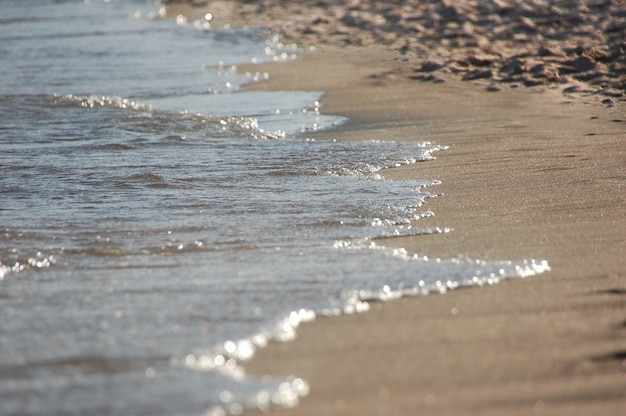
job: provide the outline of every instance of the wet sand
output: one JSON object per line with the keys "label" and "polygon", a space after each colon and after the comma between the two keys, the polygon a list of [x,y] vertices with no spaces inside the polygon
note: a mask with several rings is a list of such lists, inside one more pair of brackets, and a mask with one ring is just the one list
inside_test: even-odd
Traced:
{"label": "wet sand", "polygon": [[294,2],[266,0],[221,7],[220,20],[263,24],[304,45],[317,45],[321,51],[278,65],[240,67],[241,71],[270,72],[270,80],[248,88],[325,90],[323,112],[350,117],[350,122],[341,128],[308,136],[341,140],[425,140],[450,146],[435,155],[438,159],[387,171],[386,178],[440,179],[442,184],[431,189],[441,195],[426,203],[436,216],[417,221],[417,227],[439,226],[453,228],[451,233],[378,241],[431,257],[466,257],[482,259],[547,259],[553,269],[544,275],[488,286],[373,305],[369,313],[316,320],[300,327],[296,342],[270,344],[245,365],[248,374],[259,376],[295,374],[310,382],[311,391],[298,408],[274,412],[298,415],[440,415],[487,414],[622,415],[626,406],[626,109],[624,99],[624,43],[619,36],[626,22],[621,1],[578,2],[570,1],[535,2],[407,1],[402,7],[383,2],[353,1],[341,6],[324,1]]}
{"label": "wet sand", "polygon": [[441,195],[427,201],[435,217],[418,220],[416,226],[451,227],[452,233],[382,240],[379,244],[404,247],[423,256],[447,258],[461,256],[483,259],[548,259],[553,270],[537,277],[507,281],[498,285],[375,304],[369,313],[335,318],[322,318],[299,328],[297,341],[263,348],[245,367],[250,375],[297,375],[310,381],[311,392],[296,409],[276,412],[298,415],[519,414],[621,414],[626,406],[626,113],[623,108],[610,108],[563,95],[562,90],[542,88],[488,92],[472,84],[450,81],[440,84],[409,81],[390,53],[380,50],[328,49],[321,53],[306,55],[297,61],[274,66],[240,68],[271,72],[270,81],[250,87],[328,90],[323,100],[326,112],[350,117],[350,123],[340,129],[308,136],[350,140],[426,140],[451,147],[434,155],[438,159],[387,171],[386,178],[440,179],[443,183],[431,190]]}

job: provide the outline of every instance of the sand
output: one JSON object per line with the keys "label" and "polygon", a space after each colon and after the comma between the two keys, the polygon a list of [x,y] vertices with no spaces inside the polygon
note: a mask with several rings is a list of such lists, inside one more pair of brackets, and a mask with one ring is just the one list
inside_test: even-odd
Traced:
{"label": "sand", "polygon": [[[596,36],[594,45],[611,56],[596,60],[590,49],[567,52],[567,39],[551,38],[550,48],[560,47],[565,59],[595,60],[592,68],[557,78],[522,68],[519,81],[507,80],[506,63],[520,49],[546,67],[550,60],[528,44],[545,38],[551,27],[574,33],[575,18],[527,32],[527,41],[501,45],[487,36],[490,43],[504,49],[488,67],[492,75],[474,79],[464,71],[453,71],[456,58],[448,60],[424,37],[420,48],[393,51],[395,43],[412,38],[413,33],[373,28],[356,17],[375,23],[379,14],[389,21],[392,11],[365,16],[366,12],[382,10],[387,3],[354,1],[344,6],[326,6],[325,1],[311,2],[324,12],[319,21],[300,3],[261,1],[229,9],[227,18],[271,22],[295,40],[314,40],[321,50],[281,64],[240,67],[241,71],[270,72],[269,81],[248,86],[260,89],[296,89],[325,91],[323,112],[350,117],[349,123],[335,130],[306,135],[320,139],[428,141],[449,146],[430,161],[386,171],[386,178],[440,179],[442,183],[431,190],[439,195],[426,203],[436,216],[416,221],[418,227],[440,226],[454,229],[447,234],[381,240],[379,244],[402,247],[425,256],[447,258],[461,256],[482,259],[547,259],[553,270],[540,276],[503,282],[492,286],[374,304],[368,313],[316,320],[301,327],[295,342],[270,344],[245,365],[248,374],[258,376],[294,374],[309,381],[311,390],[296,409],[274,411],[298,415],[451,415],[480,414],[623,415],[626,408],[626,110],[623,99],[623,77],[614,68],[622,68],[623,54],[611,36]],[[514,19],[486,24],[492,30],[521,22],[528,27],[542,21],[539,11],[570,4],[566,2],[532,2],[521,15],[522,3],[494,1],[487,12],[513,4]],[[623,19],[623,2],[580,2],[614,26]],[[474,2],[440,2],[457,16],[484,16],[473,11]],[[445,17],[444,25],[434,26],[429,33],[441,42],[453,21]],[[470,55],[478,50],[468,44],[449,47],[449,53]],[[603,70],[606,84],[594,84],[589,71]],[[484,35],[476,17],[472,34]],[[395,40],[384,41],[383,32],[395,33]],[[585,71],[590,79],[575,78]],[[578,18],[588,18],[583,9]]]}
{"label": "sand", "polygon": [[587,96],[599,95],[607,106],[625,98],[626,82],[626,8],[622,0],[579,1],[575,0],[485,0],[424,0],[378,1],[356,0],[340,3],[330,0],[314,0],[296,2],[288,0],[260,0],[252,2],[243,2],[233,10],[237,17],[248,23],[279,30],[287,38],[306,45],[357,45],[362,47],[383,46],[398,52],[399,58],[412,69],[411,78],[441,82],[451,77],[471,81],[476,80],[487,83],[489,89],[500,89],[501,85],[528,86],[557,84],[566,85],[569,90]]}
{"label": "sand", "polygon": [[[296,62],[279,64],[276,68],[255,67],[273,74],[268,82],[251,88],[294,88],[326,90],[324,111],[351,117],[349,125],[314,136],[342,140],[426,140],[451,147],[436,154],[438,159],[384,172],[387,178],[439,179],[443,183],[431,190],[440,194],[426,203],[436,217],[418,220],[416,226],[451,227],[452,233],[383,240],[380,244],[402,247],[425,256],[447,258],[461,256],[483,259],[548,259],[553,269],[547,274],[492,286],[376,304],[367,314],[321,319],[300,328],[296,342],[270,345],[244,366],[251,375],[297,375],[310,381],[311,392],[292,413],[300,415],[339,414],[528,414],[542,410],[549,414],[621,414],[626,405],[626,159],[626,125],[623,110],[566,98],[559,89],[487,91],[465,83],[432,84],[407,81],[400,68],[393,68],[393,56],[376,51],[376,66],[366,66],[373,53],[348,48],[304,56]],[[344,74],[329,78],[324,74]]]}

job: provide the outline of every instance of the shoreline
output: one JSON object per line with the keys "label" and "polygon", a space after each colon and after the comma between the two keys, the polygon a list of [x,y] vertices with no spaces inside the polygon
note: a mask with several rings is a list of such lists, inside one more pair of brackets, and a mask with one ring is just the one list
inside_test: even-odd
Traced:
{"label": "shoreline", "polygon": [[244,367],[251,376],[296,375],[310,382],[311,392],[296,409],[275,411],[297,415],[333,414],[526,414],[542,410],[555,414],[618,414],[626,403],[626,370],[624,334],[626,330],[625,153],[621,148],[626,138],[623,110],[565,97],[559,89],[513,89],[489,93],[471,84],[451,81],[441,84],[408,81],[389,51],[353,48],[330,48],[289,62],[239,67],[242,71],[256,70],[270,73],[270,80],[247,86],[251,89],[297,89],[326,91],[321,112],[349,117],[348,124],[305,136],[343,140],[426,140],[451,147],[435,154],[437,159],[388,170],[382,174],[389,179],[439,179],[443,183],[430,190],[442,194],[426,203],[436,216],[417,220],[417,227],[437,226],[454,228],[452,233],[387,239],[382,245],[403,247],[424,256],[447,258],[461,256],[490,260],[548,259],[553,271],[531,278],[509,280],[495,286],[454,291],[445,294],[373,304],[370,313],[319,319],[298,328],[298,340],[261,349]]}
{"label": "shoreline", "polygon": [[428,141],[450,147],[435,154],[436,159],[383,172],[386,179],[438,179],[443,182],[430,190],[441,195],[428,200],[427,206],[436,216],[416,221],[418,227],[440,226],[454,229],[451,233],[383,240],[385,245],[402,247],[428,257],[466,257],[490,260],[547,259],[553,270],[533,278],[508,280],[497,285],[436,295],[373,303],[369,313],[317,319],[298,328],[298,339],[288,343],[272,343],[243,365],[250,376],[296,375],[310,382],[311,393],[295,409],[272,411],[297,415],[414,415],[520,415],[542,413],[554,415],[621,414],[626,406],[626,154],[626,118],[623,44],[613,35],[625,26],[616,0],[589,5],[565,0],[545,3],[496,0],[477,6],[470,2],[408,2],[404,8],[362,0],[339,6],[324,0],[312,4],[267,0],[252,3],[209,2],[201,7],[217,9],[215,23],[253,24],[279,30],[291,41],[320,47],[321,52],[302,55],[294,62],[239,66],[240,71],[270,72],[269,81],[248,85],[249,89],[294,89],[324,91],[322,112],[350,118],[346,124],[330,130],[305,134],[312,137],[352,140]]}

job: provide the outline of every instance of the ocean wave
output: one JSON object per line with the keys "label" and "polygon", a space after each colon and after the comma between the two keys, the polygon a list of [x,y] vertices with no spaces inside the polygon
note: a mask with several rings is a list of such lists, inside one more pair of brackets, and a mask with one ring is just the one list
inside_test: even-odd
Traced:
{"label": "ocean wave", "polygon": [[[182,131],[192,128],[187,122],[197,123],[195,130],[199,131],[203,129],[211,128],[211,133],[220,133],[237,137],[242,136],[257,139],[281,139],[287,135],[283,130],[267,131],[261,128],[257,117],[237,116],[209,115],[184,110],[178,111],[171,111],[155,109],[152,105],[119,96],[100,96],[96,95],[82,96],[69,94],[54,97],[55,104],[60,105],[78,106],[91,109],[111,108],[141,113],[150,122],[142,123],[138,119],[133,123],[144,129],[154,129],[155,122],[166,123],[172,123],[173,127],[180,125]],[[165,141],[183,141],[187,138],[182,134],[171,134],[164,137]]]}

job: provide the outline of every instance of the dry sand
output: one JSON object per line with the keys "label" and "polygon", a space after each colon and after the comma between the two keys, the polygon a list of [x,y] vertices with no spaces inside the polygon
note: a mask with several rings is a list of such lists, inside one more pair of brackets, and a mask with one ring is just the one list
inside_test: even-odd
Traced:
{"label": "dry sand", "polygon": [[[269,345],[245,365],[248,373],[260,376],[294,374],[309,380],[311,391],[298,408],[275,412],[302,415],[526,414],[623,415],[626,411],[626,119],[623,97],[623,38],[612,36],[626,18],[622,1],[550,2],[490,2],[478,11],[477,2],[411,2],[419,12],[391,7],[392,2],[354,1],[339,7],[326,2],[283,2],[278,0],[253,2],[225,9],[229,15],[273,24],[294,39],[316,40],[323,50],[289,63],[240,69],[271,73],[270,80],[250,88],[325,90],[323,111],[351,118],[346,126],[314,136],[342,140],[426,140],[451,147],[436,154],[437,160],[386,171],[387,178],[439,179],[443,183],[432,190],[442,195],[427,202],[435,217],[419,220],[416,226],[451,227],[451,233],[379,241],[431,257],[466,256],[483,259],[547,259],[553,270],[543,275],[493,286],[374,304],[370,313],[323,319],[301,326],[296,342]],[[473,41],[444,48],[450,55],[435,46],[463,38],[446,31],[460,25]],[[482,85],[459,81],[479,68],[490,70]],[[536,62],[540,67],[525,64],[512,71],[519,80],[507,80],[510,59]],[[490,46],[497,49],[488,65],[472,56]],[[526,26],[525,34],[507,43],[505,33],[514,34],[517,23]],[[400,56],[374,44],[404,45]],[[574,70],[566,77],[549,75],[563,66]],[[589,21],[606,29],[589,36]],[[465,56],[471,68],[460,69],[458,55]],[[406,31],[410,22],[418,22],[425,30]],[[363,47],[329,47],[338,43],[367,45]],[[488,34],[503,29],[503,40]],[[417,82],[415,78],[446,82]],[[536,49],[546,44],[552,52]],[[570,39],[578,46],[567,49]],[[563,63],[548,57],[561,56]]]}
{"label": "dry sand", "polygon": [[207,2],[221,18],[279,30],[287,39],[310,46],[340,45],[383,46],[398,52],[400,57],[411,69],[410,78],[442,82],[452,77],[469,81],[478,80],[488,83],[488,88],[498,90],[501,85],[524,86],[560,84],[581,95],[600,97],[607,106],[626,99],[626,6],[623,0],[483,0],[399,0],[391,1],[353,0],[339,3],[332,0],[259,0],[235,2]]}

